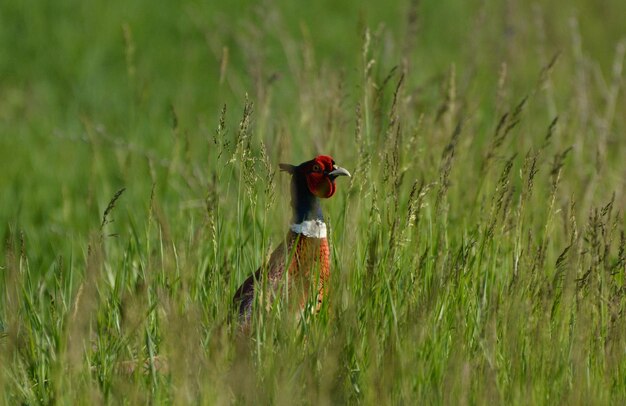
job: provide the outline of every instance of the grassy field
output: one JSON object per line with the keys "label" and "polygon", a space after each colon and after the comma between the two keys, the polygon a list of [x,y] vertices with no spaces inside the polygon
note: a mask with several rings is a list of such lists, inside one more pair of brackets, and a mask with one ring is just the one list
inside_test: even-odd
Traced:
{"label": "grassy field", "polygon": [[[157,404],[625,404],[626,400],[626,102],[625,92],[626,4],[623,0],[525,1],[480,1],[316,2],[272,1],[132,3],[22,0],[0,3],[0,398],[4,404]],[[228,322],[232,293],[282,239],[290,222],[288,177],[277,170],[279,162],[300,163],[319,153],[329,154],[354,177],[338,180],[337,195],[324,203],[332,246],[333,290],[321,314],[299,320],[280,301],[270,310],[258,309],[251,338],[240,337]]]}

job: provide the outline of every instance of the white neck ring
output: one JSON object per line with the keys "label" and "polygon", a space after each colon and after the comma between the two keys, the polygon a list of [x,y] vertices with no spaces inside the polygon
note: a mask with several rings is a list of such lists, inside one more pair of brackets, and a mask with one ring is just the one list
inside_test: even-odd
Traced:
{"label": "white neck ring", "polygon": [[301,234],[307,237],[314,238],[327,238],[327,229],[326,224],[321,220],[317,219],[315,220],[307,220],[297,224],[293,224],[289,227],[294,233]]}

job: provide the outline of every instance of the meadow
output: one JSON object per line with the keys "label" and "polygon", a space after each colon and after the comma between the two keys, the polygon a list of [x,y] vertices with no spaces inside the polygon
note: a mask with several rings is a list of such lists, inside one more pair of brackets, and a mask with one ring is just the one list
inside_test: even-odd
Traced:
{"label": "meadow", "polygon": [[[626,99],[625,94],[626,4],[623,0],[522,2],[401,0],[389,2],[316,1],[206,2],[103,2],[13,0],[0,3],[0,400],[4,404],[626,404]],[[278,170],[279,162],[298,163],[326,153],[353,174],[337,181],[337,194],[323,203],[331,241],[332,291],[320,314],[296,318],[283,302],[256,310],[250,338],[241,336],[229,321],[233,293],[279,243],[290,225],[289,178]]]}

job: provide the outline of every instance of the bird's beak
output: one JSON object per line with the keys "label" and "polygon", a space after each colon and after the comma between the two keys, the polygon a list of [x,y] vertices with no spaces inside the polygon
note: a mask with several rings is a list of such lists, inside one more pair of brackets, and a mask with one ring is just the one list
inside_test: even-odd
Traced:
{"label": "bird's beak", "polygon": [[328,176],[332,179],[334,179],[339,176],[346,176],[351,177],[351,175],[347,169],[338,166],[334,166],[332,171],[328,173]]}

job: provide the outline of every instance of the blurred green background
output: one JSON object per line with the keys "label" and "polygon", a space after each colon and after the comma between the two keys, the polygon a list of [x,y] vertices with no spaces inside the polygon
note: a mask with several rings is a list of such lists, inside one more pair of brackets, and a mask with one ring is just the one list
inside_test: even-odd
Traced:
{"label": "blurred green background", "polygon": [[[147,2],[3,0],[0,4],[0,238],[1,292],[15,292],[0,304],[0,333],[14,334],[0,346],[0,361],[13,362],[0,382],[12,391],[4,398],[27,403],[75,400],[74,394],[97,393],[114,403],[116,393],[152,394],[150,400],[171,400],[175,391],[246,401],[245,390],[265,388],[261,401],[290,404],[290,394],[319,394],[321,403],[374,402],[393,387],[389,400],[486,403],[616,402],[625,398],[623,274],[604,271],[623,268],[623,213],[626,203],[626,108],[623,65],[626,46],[626,0],[523,1],[519,0],[309,1],[203,1]],[[318,153],[329,154],[357,176],[338,185],[338,194],[324,206],[333,234],[336,304],[326,315],[290,329],[271,318],[255,339],[259,347],[244,351],[223,326],[232,292],[278,242],[289,222],[286,177],[273,171],[279,162],[299,163]],[[203,363],[196,377],[173,373],[165,378],[134,376],[133,381],[113,372],[119,363],[155,350],[167,357]],[[513,130],[497,144],[497,123],[506,113]],[[102,216],[114,193],[124,187],[124,191],[107,223]],[[575,289],[584,272],[594,269],[593,278],[587,293]],[[124,311],[149,314],[131,328]],[[246,103],[253,103],[250,125],[241,122]],[[75,337],[84,341],[75,359],[69,342]],[[527,184],[533,155],[537,160],[537,178]],[[457,121],[465,123],[461,137],[451,137]],[[420,179],[425,188],[417,198],[412,189]],[[602,261],[599,239],[609,239]],[[172,350],[167,343],[190,340]],[[394,88],[403,79],[394,105]],[[557,262],[572,247],[566,262]]]}
{"label": "blurred green background", "polygon": [[[626,3],[620,0],[552,1],[531,4],[521,1],[393,1],[387,2],[327,1],[277,1],[249,2],[185,1],[157,4],[139,1],[116,3],[100,1],[24,1],[4,1],[0,7],[0,204],[0,224],[26,230],[42,253],[52,248],[51,241],[89,230],[108,196],[121,185],[140,180],[145,173],[122,174],[110,154],[116,149],[110,147],[97,165],[87,143],[80,141],[88,134],[86,127],[165,158],[173,144],[171,133],[172,107],[194,146],[202,146],[215,127],[220,109],[225,103],[233,114],[241,109],[246,94],[273,112],[257,135],[267,140],[284,126],[294,138],[290,153],[302,159],[310,150],[310,137],[315,135],[301,112],[304,101],[299,90],[301,82],[325,70],[340,74],[346,90],[345,108],[352,110],[359,93],[364,28],[382,32],[376,69],[383,75],[404,57],[410,58],[411,71],[406,80],[420,91],[421,113],[437,108],[443,74],[455,63],[462,86],[475,88],[474,96],[492,97],[501,62],[507,62],[511,88],[523,95],[543,65],[557,52],[571,54],[578,35],[585,58],[599,74],[610,76],[616,43],[625,36]],[[554,78],[568,85],[576,69],[569,59],[558,67],[564,73]],[[203,148],[193,148],[192,159],[203,160]],[[409,28],[411,6],[415,9],[416,29]],[[485,104],[480,113],[490,117],[492,104]],[[98,173],[92,166],[103,165]],[[228,125],[236,127],[236,117]]]}

